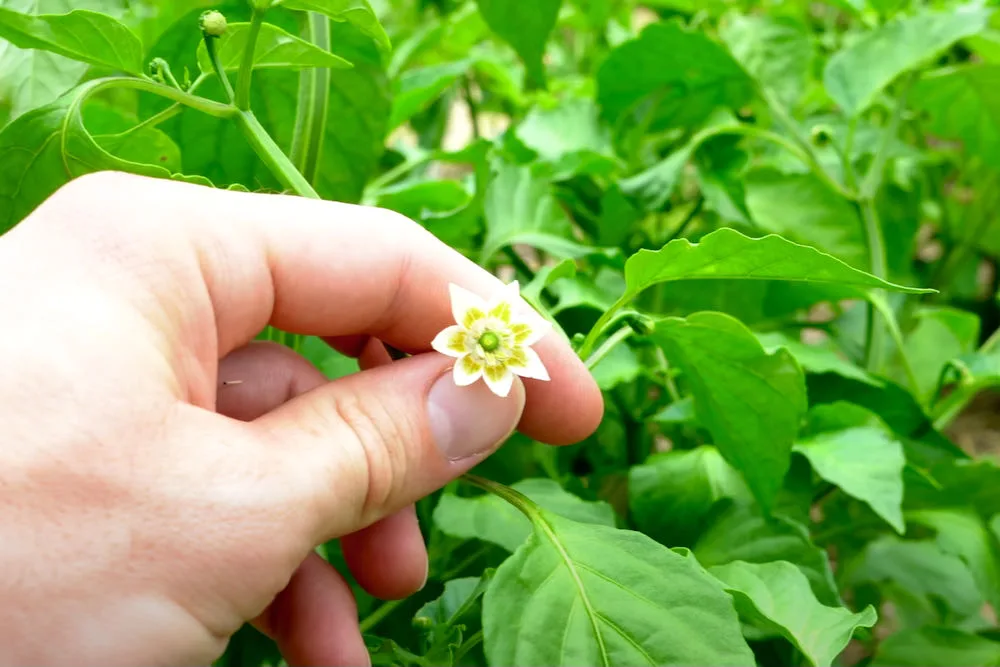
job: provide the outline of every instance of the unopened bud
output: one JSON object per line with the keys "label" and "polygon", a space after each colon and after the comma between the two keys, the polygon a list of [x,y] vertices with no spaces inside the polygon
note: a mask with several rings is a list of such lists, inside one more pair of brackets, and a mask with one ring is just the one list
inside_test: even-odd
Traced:
{"label": "unopened bud", "polygon": [[829,126],[820,124],[814,127],[811,131],[811,139],[814,145],[818,147],[824,147],[830,144],[833,138],[833,131]]}
{"label": "unopened bud", "polygon": [[655,332],[656,322],[652,317],[641,313],[634,313],[626,316],[626,322],[638,336],[648,336]]}
{"label": "unopened bud", "polygon": [[227,21],[225,17],[221,12],[214,10],[210,10],[201,14],[199,21],[200,28],[204,35],[214,37],[220,37],[226,32],[227,26]]}

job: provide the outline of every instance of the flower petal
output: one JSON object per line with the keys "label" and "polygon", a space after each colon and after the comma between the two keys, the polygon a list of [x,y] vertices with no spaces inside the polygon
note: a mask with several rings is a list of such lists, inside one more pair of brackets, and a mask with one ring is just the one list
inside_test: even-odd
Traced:
{"label": "flower petal", "polygon": [[529,318],[522,318],[511,323],[510,327],[515,334],[516,341],[522,345],[533,345],[539,341],[552,329],[552,323],[540,316]]}
{"label": "flower petal", "polygon": [[459,358],[469,353],[465,346],[466,332],[462,327],[457,325],[453,325],[444,329],[435,337],[431,343],[432,348],[438,352],[450,357]]}
{"label": "flower petal", "polygon": [[488,309],[488,305],[486,301],[472,292],[454,284],[449,284],[449,289],[451,300],[452,312],[457,324],[467,328],[471,325],[471,321],[466,321],[469,316],[473,316],[472,321],[480,317],[484,316]]}
{"label": "flower petal", "polygon": [[508,362],[508,366],[512,372],[522,377],[530,378],[540,380],[549,381],[550,377],[544,365],[539,356],[534,350],[529,347],[522,347],[517,350],[517,354]]}
{"label": "flower petal", "polygon": [[504,397],[509,395],[513,382],[513,374],[510,369],[503,365],[498,365],[494,366],[488,366],[483,369],[483,377],[487,385],[497,396]]}
{"label": "flower petal", "polygon": [[483,367],[475,358],[470,355],[466,355],[456,361],[453,371],[453,377],[457,386],[467,386],[472,384],[482,376],[483,372]]}

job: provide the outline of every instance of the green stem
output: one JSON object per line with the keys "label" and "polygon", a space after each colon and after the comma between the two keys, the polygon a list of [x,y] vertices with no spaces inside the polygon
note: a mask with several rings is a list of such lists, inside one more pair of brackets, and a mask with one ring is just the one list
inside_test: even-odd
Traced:
{"label": "green stem", "polygon": [[951,394],[935,407],[935,415],[933,419],[933,425],[936,431],[942,431],[947,428],[956,417],[963,412],[966,406],[974,399],[978,392],[978,387],[972,387],[960,386],[954,390]]}
{"label": "green stem", "polygon": [[[132,127],[119,133],[109,136],[113,138],[121,138],[147,127],[154,127],[166,121],[175,116],[182,111],[183,107],[182,103],[175,103]],[[210,77],[206,74],[202,74],[190,87],[188,91],[193,93],[201,84]]]}
{"label": "green stem", "polygon": [[625,325],[616,331],[603,342],[591,356],[586,359],[585,364],[588,369],[592,371],[611,350],[634,333],[632,327]]}
{"label": "green stem", "polygon": [[[874,201],[867,199],[860,202],[869,256],[870,273],[883,280],[886,278],[887,264],[885,245],[880,222]],[[885,329],[877,319],[877,310],[873,302],[869,300],[868,307],[868,317],[866,335],[866,368],[871,372],[878,372],[881,363]],[[879,299],[884,293],[879,289],[874,296]]]}
{"label": "green stem", "polygon": [[682,221],[675,231],[664,241],[664,245],[681,236],[687,229],[690,224],[698,215],[701,211],[705,203],[705,199],[703,195],[699,196],[691,210],[687,213]]}
{"label": "green stem", "polygon": [[373,612],[359,623],[359,629],[362,634],[368,632],[400,606],[408,600],[404,598],[389,601],[381,605]]}
{"label": "green stem", "polygon": [[[883,280],[887,278],[887,259],[884,239],[875,201],[878,192],[881,186],[884,168],[888,157],[888,148],[891,141],[896,136],[909,92],[915,79],[915,75],[910,75],[904,83],[899,99],[889,123],[882,134],[873,160],[859,189],[858,202],[862,215],[869,258],[870,273]],[[880,322],[876,321],[876,309],[873,303],[869,301],[866,337],[866,367],[871,372],[878,372],[881,363],[884,340],[884,330]],[[879,298],[882,293],[877,291],[874,297]]]}
{"label": "green stem", "polygon": [[462,92],[469,111],[471,126],[473,133],[473,139],[479,139],[482,135],[479,120],[479,108],[473,96],[471,85],[471,81],[468,75],[463,78]]}
{"label": "green stem", "polygon": [[460,575],[471,565],[489,551],[490,547],[484,546],[479,548],[471,554],[465,558],[457,565],[449,569],[438,578],[442,581],[448,581]]}
{"label": "green stem", "polygon": [[526,496],[507,486],[470,473],[462,474],[460,479],[500,497],[520,511],[534,523],[540,518],[537,505]]}
{"label": "green stem", "polygon": [[209,35],[204,35],[203,40],[214,72],[219,79],[228,100],[233,103],[235,99],[235,95],[230,81],[221,63],[216,47],[217,38]]}
{"label": "green stem", "polygon": [[664,378],[664,385],[672,402],[679,402],[681,397],[673,378],[668,360],[665,353],[661,347],[657,345],[655,348],[657,360]]}
{"label": "green stem", "polygon": [[461,660],[465,655],[470,650],[483,641],[484,637],[484,631],[480,629],[466,640],[455,652],[452,664],[459,665]]}
{"label": "green stem", "polygon": [[578,351],[578,356],[582,359],[589,358],[600,336],[615,316],[618,310],[627,305],[635,295],[631,293],[627,292],[623,296],[618,299],[609,309],[602,314],[587,335]]}
{"label": "green stem", "polygon": [[521,273],[526,281],[529,282],[534,279],[535,273],[520,255],[516,251],[512,246],[505,246],[503,252],[507,257],[517,272]]}
{"label": "green stem", "polygon": [[109,77],[104,79],[97,79],[87,83],[92,86],[91,94],[101,89],[118,87],[132,89],[157,95],[218,118],[233,118],[237,112],[234,107],[188,93],[160,83],[147,79],[132,77]]}
{"label": "green stem", "polygon": [[847,133],[841,158],[843,166],[844,178],[847,187],[853,191],[857,188],[855,171],[852,161],[853,148],[858,122],[858,118],[852,118],[848,123]]}
{"label": "green stem", "polygon": [[259,158],[264,162],[285,188],[301,196],[317,199],[321,198],[311,185],[295,167],[272,138],[266,131],[250,110],[236,111],[236,120],[248,141]]}
{"label": "green stem", "polygon": [[403,162],[391,168],[379,176],[373,179],[365,189],[367,200],[371,193],[377,193],[408,173],[414,169],[435,160],[435,152],[429,152],[418,158]]}
{"label": "green stem", "polygon": [[263,22],[265,11],[259,8],[254,3],[254,9],[252,14],[243,55],[237,77],[237,86],[234,101],[238,109],[245,111],[250,108],[250,94],[256,45]]}
{"label": "green stem", "polygon": [[[314,68],[300,72],[297,113],[294,129],[290,159],[308,181],[314,182],[320,159],[326,127],[329,102],[329,84],[331,75],[329,68]],[[329,50],[331,44],[329,20],[325,15],[309,11],[306,15],[306,32],[310,42],[322,49]]]}

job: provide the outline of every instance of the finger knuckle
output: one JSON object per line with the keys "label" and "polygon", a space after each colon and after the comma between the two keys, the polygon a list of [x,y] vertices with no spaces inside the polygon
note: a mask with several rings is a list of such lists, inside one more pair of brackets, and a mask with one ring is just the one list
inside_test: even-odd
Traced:
{"label": "finger knuckle", "polygon": [[346,393],[335,397],[334,408],[339,420],[346,425],[351,438],[366,472],[365,479],[364,501],[361,510],[362,517],[370,517],[389,504],[403,482],[406,462],[406,443],[414,441],[415,434],[411,424],[399,413],[389,409],[379,400]]}

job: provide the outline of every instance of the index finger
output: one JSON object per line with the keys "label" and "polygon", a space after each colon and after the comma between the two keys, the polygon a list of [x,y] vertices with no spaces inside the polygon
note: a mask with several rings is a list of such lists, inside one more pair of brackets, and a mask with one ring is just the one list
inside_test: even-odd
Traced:
{"label": "index finger", "polygon": [[[328,337],[363,334],[373,336],[410,353],[429,351],[432,338],[453,321],[448,284],[453,283],[488,298],[502,287],[501,281],[405,217],[386,210],[289,196],[233,192],[176,182],[115,174],[89,178],[93,189],[95,181],[113,189],[117,207],[142,210],[141,232],[153,235],[145,247],[161,255],[176,246],[193,248],[214,312],[220,357],[252,340],[268,324],[295,333]],[[603,413],[603,399],[589,372],[566,342],[551,332],[534,346],[551,376],[551,382],[525,380],[527,402],[519,429],[531,437],[556,444],[578,441],[594,431]],[[164,243],[162,236],[175,231],[183,232],[185,244]],[[177,260],[158,257],[163,263]]]}

